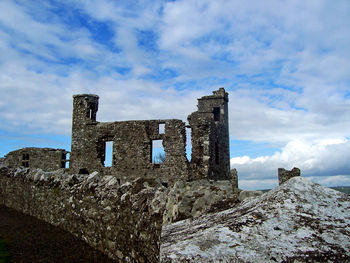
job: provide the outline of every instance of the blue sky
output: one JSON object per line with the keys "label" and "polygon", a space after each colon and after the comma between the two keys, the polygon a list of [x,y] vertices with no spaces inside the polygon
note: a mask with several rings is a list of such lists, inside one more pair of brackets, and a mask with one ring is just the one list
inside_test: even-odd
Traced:
{"label": "blue sky", "polygon": [[178,118],[186,121],[187,115],[196,110],[196,99],[222,86],[229,92],[230,104],[229,108],[231,155],[231,166],[237,169],[242,189],[268,188],[277,185],[277,168],[301,168],[302,174],[319,183],[330,186],[350,184],[350,4],[349,0],[329,1],[324,0],[214,1],[113,1],[109,0],[29,1],[1,0],[0,5],[0,157],[12,150],[28,146],[70,148],[72,94],[92,93],[100,95],[98,121],[110,121],[136,119]]}

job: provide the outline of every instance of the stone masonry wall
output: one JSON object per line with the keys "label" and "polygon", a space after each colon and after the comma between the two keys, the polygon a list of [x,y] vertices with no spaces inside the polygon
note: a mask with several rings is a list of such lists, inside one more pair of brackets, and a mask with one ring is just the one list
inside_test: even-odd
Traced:
{"label": "stone masonry wall", "polygon": [[[71,173],[91,172],[98,171],[107,175],[114,175],[122,183],[133,180],[139,177],[148,178],[157,178],[163,182],[171,183],[178,179],[186,177],[188,163],[185,152],[186,140],[185,124],[180,120],[171,119],[173,120],[159,120],[129,121],[106,123],[93,122],[87,125],[80,126],[80,131],[76,136],[77,130],[76,126],[73,130],[71,162],[70,168]],[[156,164],[152,162],[152,140],[161,140],[166,154],[165,159],[162,163]],[[113,142],[113,146],[112,167],[105,167],[105,146],[108,141]],[[160,122],[165,124],[165,132],[160,134],[159,127]]]}
{"label": "stone masonry wall", "polygon": [[[98,96],[90,94],[73,95],[73,109],[72,142],[70,164],[70,173],[90,173],[94,171],[98,171],[106,175],[113,175],[122,183],[133,180],[139,177],[146,178],[157,178],[164,183],[173,183],[176,179],[187,177],[188,162],[186,156],[186,139],[185,124],[180,120],[173,119],[165,120],[144,120],[130,121],[100,122],[96,121],[96,116],[98,109]],[[163,147],[166,154],[165,159],[162,163],[156,164],[152,162],[152,140],[162,140]],[[112,164],[110,168],[105,166],[105,156],[106,142],[113,142]],[[164,125],[164,131],[160,131],[160,125]]]}
{"label": "stone masonry wall", "polygon": [[291,170],[290,171],[283,168],[278,168],[278,173],[279,185],[280,185],[285,182],[291,178],[296,176],[300,176],[300,169],[295,167]]}
{"label": "stone masonry wall", "polygon": [[165,188],[157,185],[153,180],[140,179],[119,186],[116,178],[112,176],[106,176],[102,177],[96,172],[89,175],[67,175],[63,169],[55,172],[44,172],[39,169],[20,168],[14,169],[4,167],[0,169],[0,203],[65,229],[94,247],[120,262],[159,262],[160,235],[165,196]]}
{"label": "stone masonry wall", "polygon": [[[228,95],[222,87],[210,95],[198,99],[198,111],[192,113],[188,118],[191,130],[192,153],[190,163],[186,158],[186,127],[183,121],[175,119],[105,122],[98,122],[96,118],[98,109],[99,96],[91,94],[78,94],[73,97],[72,146],[71,144],[70,173],[90,173],[94,171],[98,171],[106,175],[113,175],[122,183],[139,177],[146,178],[156,178],[166,185],[171,185],[178,180],[195,180],[199,179],[226,180],[230,178],[229,136],[228,115]],[[158,164],[152,162],[152,144],[153,140],[161,140],[166,154],[164,162]],[[105,167],[105,156],[106,142],[113,142],[112,167]],[[164,132],[160,132],[160,124],[165,126]]]}
{"label": "stone masonry wall", "polygon": [[190,124],[192,132],[192,139],[191,172],[189,176],[191,180],[202,179],[206,178],[214,180],[226,180],[230,178],[230,166],[229,143],[228,107],[228,94],[223,87],[218,90],[213,92],[213,95],[201,97],[198,101],[198,110],[187,117]]}
{"label": "stone masonry wall", "polygon": [[22,166],[25,167],[38,168],[42,169],[46,171],[51,171],[66,167],[67,157],[68,152],[63,149],[42,148],[30,147],[25,148],[21,149],[8,153],[5,157],[6,161],[9,167],[14,168]]}

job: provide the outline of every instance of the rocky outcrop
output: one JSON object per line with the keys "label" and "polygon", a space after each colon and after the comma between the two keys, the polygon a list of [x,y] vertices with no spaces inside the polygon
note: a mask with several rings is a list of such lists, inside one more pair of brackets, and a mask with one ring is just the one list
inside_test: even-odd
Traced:
{"label": "rocky outcrop", "polygon": [[165,212],[163,216],[163,223],[164,225],[181,220],[198,217],[204,214],[225,210],[234,206],[238,203],[238,194],[240,190],[234,187],[235,185],[235,181],[229,180],[215,181],[203,179],[204,180],[200,180],[189,182],[181,181],[177,181],[169,191]]}
{"label": "rocky outcrop", "polygon": [[177,222],[163,227],[162,233],[161,256],[161,262],[311,262],[350,262],[350,196],[321,186],[301,177],[294,177],[280,186],[256,199],[243,201],[238,207],[217,213],[203,216],[196,219]]}
{"label": "rocky outcrop", "polygon": [[239,201],[243,201],[247,199],[252,199],[260,197],[263,193],[262,191],[254,191],[248,190],[244,190],[240,192],[238,197]]}
{"label": "rocky outcrop", "polygon": [[71,175],[64,173],[64,169],[52,172],[44,172],[40,169],[19,168],[15,169],[9,169],[5,167],[0,169],[0,203],[60,227],[70,232],[93,247],[103,252],[119,262],[155,262],[159,261],[160,236],[162,224],[162,216],[166,200],[166,188],[157,184],[154,180],[138,179],[132,182],[119,185],[118,180],[113,176],[101,176],[97,171],[87,175]]}

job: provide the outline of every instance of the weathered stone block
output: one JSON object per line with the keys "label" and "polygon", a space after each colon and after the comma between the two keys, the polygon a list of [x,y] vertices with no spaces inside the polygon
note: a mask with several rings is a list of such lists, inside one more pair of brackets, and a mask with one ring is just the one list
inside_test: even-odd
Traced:
{"label": "weathered stone block", "polygon": [[229,180],[215,181],[209,181],[205,179],[194,181],[187,182],[183,181],[177,181],[169,191],[166,206],[166,210],[163,216],[163,224],[167,224],[188,218],[198,217],[204,214],[216,211],[219,211],[233,207],[238,203],[238,189],[232,187],[233,183]]}

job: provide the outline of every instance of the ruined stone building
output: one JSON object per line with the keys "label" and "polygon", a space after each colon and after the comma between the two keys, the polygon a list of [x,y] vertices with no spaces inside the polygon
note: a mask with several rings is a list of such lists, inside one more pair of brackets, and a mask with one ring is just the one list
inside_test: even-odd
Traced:
{"label": "ruined stone building", "polygon": [[[228,95],[222,87],[211,95],[198,99],[198,110],[187,117],[191,131],[192,152],[190,163],[186,158],[186,125],[182,120],[174,119],[146,120],[106,122],[100,122],[96,120],[98,110],[99,96],[90,94],[73,95],[73,108],[72,141],[70,159],[70,173],[90,173],[94,171],[114,175],[121,182],[129,181],[138,177],[149,178],[158,178],[165,184],[171,183],[179,179],[191,180],[205,178],[218,180],[230,178],[229,150]],[[165,153],[165,160],[161,163],[154,163],[152,159],[153,142],[157,140],[161,140]],[[113,142],[112,164],[110,168],[105,166],[105,151],[107,142]]]}
{"label": "ruined stone building", "polygon": [[29,147],[30,148],[25,148],[13,151],[7,154],[4,161],[7,163],[8,167],[13,168],[22,166],[24,167],[39,168],[45,171],[51,171],[66,167],[66,162],[68,162],[67,157],[68,152],[66,150],[62,149],[43,148],[39,148]]}
{"label": "ruined stone building", "polygon": [[[73,95],[72,141],[70,157],[67,161],[68,152],[62,149],[38,148],[25,148],[11,152],[6,155],[5,162],[11,167],[25,167],[40,168],[44,170],[55,170],[66,167],[66,163],[69,162],[69,173],[89,173],[97,171],[103,174],[114,175],[122,183],[141,177],[146,178],[158,178],[166,185],[180,179],[193,180],[206,178],[216,180],[230,179],[228,104],[228,96],[223,87],[209,95],[198,99],[198,110],[188,116],[189,125],[178,119],[142,120],[132,121],[98,122],[96,118],[98,110],[99,96],[90,94]],[[161,163],[154,162],[152,155],[155,141],[159,141],[164,148],[165,156]],[[186,156],[186,127],[191,129],[192,154],[190,162]],[[108,168],[105,163],[106,159],[106,144],[109,142],[113,144],[112,159],[112,165]]]}

